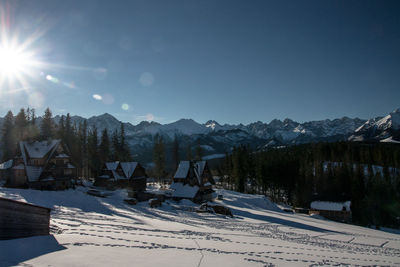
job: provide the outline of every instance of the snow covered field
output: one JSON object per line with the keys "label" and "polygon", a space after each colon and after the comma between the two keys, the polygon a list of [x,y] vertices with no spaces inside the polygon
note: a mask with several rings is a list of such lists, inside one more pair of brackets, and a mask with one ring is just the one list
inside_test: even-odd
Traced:
{"label": "snow covered field", "polygon": [[223,204],[229,206],[234,214],[234,218],[211,214],[198,214],[191,211],[195,205],[189,201],[178,203],[171,201],[164,202],[161,208],[151,209],[146,201],[133,207],[121,201],[127,196],[124,190],[116,191],[109,198],[99,198],[85,194],[86,188],[80,187],[75,190],[62,191],[58,192],[0,188],[0,196],[20,200],[52,208],[51,219],[51,227],[52,235],[0,241],[0,266],[186,266],[361,266],[400,266],[400,235],[315,218],[305,215],[285,213],[267,199],[261,196],[240,194],[235,192],[220,190],[224,197]]}

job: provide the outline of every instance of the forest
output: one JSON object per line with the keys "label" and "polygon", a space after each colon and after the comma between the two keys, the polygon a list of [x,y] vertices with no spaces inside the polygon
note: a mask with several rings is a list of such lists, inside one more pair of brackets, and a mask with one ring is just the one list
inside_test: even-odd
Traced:
{"label": "forest", "polygon": [[238,146],[233,149],[232,153],[227,153],[224,161],[219,164],[217,171],[225,187],[242,192],[264,194],[276,201],[299,207],[309,207],[311,201],[317,200],[328,201],[352,201],[353,222],[360,225],[366,225],[400,227],[400,144],[383,143],[337,142],[335,143],[320,143],[271,148],[261,151],[250,151],[247,146]]}

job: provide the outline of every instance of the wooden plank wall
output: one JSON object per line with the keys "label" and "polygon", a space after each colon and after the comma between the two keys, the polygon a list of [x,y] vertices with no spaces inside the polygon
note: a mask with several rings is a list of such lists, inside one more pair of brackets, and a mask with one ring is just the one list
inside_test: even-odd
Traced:
{"label": "wooden plank wall", "polygon": [[50,213],[50,209],[21,202],[2,198],[0,198],[0,239],[8,239],[26,237],[38,235],[49,235]]}

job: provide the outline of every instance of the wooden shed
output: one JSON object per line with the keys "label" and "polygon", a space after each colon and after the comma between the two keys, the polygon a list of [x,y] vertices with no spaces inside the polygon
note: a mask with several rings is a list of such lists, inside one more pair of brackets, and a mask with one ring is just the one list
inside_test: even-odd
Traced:
{"label": "wooden shed", "polygon": [[39,235],[49,235],[50,215],[51,209],[31,204],[9,199],[0,197],[0,239],[9,239],[27,237]]}

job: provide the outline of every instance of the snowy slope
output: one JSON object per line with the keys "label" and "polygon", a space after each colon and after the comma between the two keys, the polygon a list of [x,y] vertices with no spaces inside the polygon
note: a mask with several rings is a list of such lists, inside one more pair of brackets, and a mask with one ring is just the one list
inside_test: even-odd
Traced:
{"label": "snowy slope", "polygon": [[84,188],[60,192],[55,192],[0,188],[0,196],[23,200],[52,208],[51,219],[52,235],[4,241],[0,241],[0,266],[7,266],[160,266],[316,266],[400,266],[400,235],[314,218],[309,216],[281,212],[275,204],[262,196],[247,195],[223,190],[218,192],[224,196],[223,204],[229,206],[234,214],[234,218],[205,213],[199,214],[191,211],[195,205],[189,201],[163,203],[162,208],[152,209],[144,202],[134,206],[129,206],[122,201],[126,194],[124,190],[116,191],[108,198],[98,198],[84,194]]}

